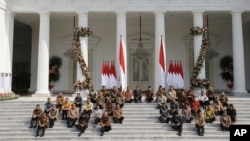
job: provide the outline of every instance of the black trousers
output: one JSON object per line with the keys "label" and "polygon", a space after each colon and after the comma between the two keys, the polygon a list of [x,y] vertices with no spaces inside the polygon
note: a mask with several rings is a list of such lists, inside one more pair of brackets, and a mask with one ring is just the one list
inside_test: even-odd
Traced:
{"label": "black trousers", "polygon": [[177,127],[177,125],[173,125],[172,128],[178,131],[178,133],[182,133],[182,124],[178,125]]}
{"label": "black trousers", "polygon": [[35,126],[37,126],[37,123],[38,117],[34,118],[32,116],[30,126],[33,126],[35,120]]}
{"label": "black trousers", "polygon": [[153,98],[151,97],[147,98],[146,97],[146,102],[150,103],[151,101],[152,103]]}
{"label": "black trousers", "polygon": [[102,127],[101,128],[101,133],[104,134],[102,133],[107,132],[111,130],[112,129],[111,126],[104,126]]}
{"label": "black trousers", "polygon": [[39,136],[39,131],[42,130],[42,134],[40,135],[44,135],[45,133],[45,128],[47,127],[42,127],[38,126],[36,132],[36,136]]}
{"label": "black trousers", "polygon": [[135,96],[134,98],[134,102],[137,103],[141,103],[141,98],[143,97],[139,96]]}
{"label": "black trousers", "polygon": [[62,120],[68,119],[67,118],[67,116],[68,110],[62,110]]}
{"label": "black trousers", "polygon": [[77,120],[77,118],[71,119],[73,118],[67,118],[67,123],[68,127],[73,127],[75,124]]}
{"label": "black trousers", "polygon": [[58,119],[54,118],[50,118],[49,121],[49,126],[52,127],[54,126],[54,122]]}
{"label": "black trousers", "polygon": [[204,126],[198,126],[196,123],[197,132],[198,134],[203,133],[204,133]]}
{"label": "black trousers", "polygon": [[225,126],[221,124],[220,125],[222,130],[225,131],[223,130],[228,131],[229,131],[230,128]]}
{"label": "black trousers", "polygon": [[77,128],[80,132],[80,133],[84,133],[85,131],[88,127],[87,125],[82,126],[78,125],[76,126]]}
{"label": "black trousers", "polygon": [[116,118],[118,117],[113,117],[114,122],[117,123],[122,123],[122,122],[124,119],[124,117]]}
{"label": "black trousers", "polygon": [[94,123],[95,125],[99,123],[101,119],[102,118],[96,117],[94,121]]}
{"label": "black trousers", "polygon": [[79,113],[81,113],[82,105],[82,103],[77,103],[79,104],[74,103],[76,107],[80,108],[79,109]]}
{"label": "black trousers", "polygon": [[58,104],[57,103],[56,108],[60,110],[58,112],[60,113],[62,108],[62,104]]}

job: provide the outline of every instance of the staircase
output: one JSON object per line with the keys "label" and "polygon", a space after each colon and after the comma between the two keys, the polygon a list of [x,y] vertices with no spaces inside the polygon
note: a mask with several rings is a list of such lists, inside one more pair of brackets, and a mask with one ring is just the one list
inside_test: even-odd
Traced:
{"label": "staircase", "polygon": [[[123,109],[125,119],[123,123],[124,124],[112,123],[112,131],[104,133],[104,136],[100,137],[100,125],[94,128],[92,123],[93,119],[90,120],[89,126],[81,137],[78,137],[78,132],[76,128],[67,128],[66,121],[59,120],[55,122],[54,128],[48,128],[45,133],[45,137],[34,137],[36,129],[29,129],[31,114],[36,104],[41,104],[42,107],[46,100],[34,101],[23,101],[16,99],[18,100],[0,102],[0,141],[31,141],[35,140],[50,141],[63,141],[67,140],[74,141],[79,140],[102,141],[161,141],[165,140],[174,141],[184,141],[188,140],[197,141],[229,141],[229,132],[224,132],[220,130],[219,121],[219,116],[214,123],[206,124],[204,137],[198,136],[196,130],[194,122],[190,123],[184,123],[183,128],[183,132],[181,137],[177,135],[177,131],[173,130],[169,124],[160,123],[158,119],[159,115],[159,111],[156,107],[156,103],[136,103],[126,104]],[[250,113],[249,109],[250,105],[250,98],[243,98],[229,97],[230,103],[233,103],[237,111],[237,120],[236,124],[248,124],[250,121]]]}

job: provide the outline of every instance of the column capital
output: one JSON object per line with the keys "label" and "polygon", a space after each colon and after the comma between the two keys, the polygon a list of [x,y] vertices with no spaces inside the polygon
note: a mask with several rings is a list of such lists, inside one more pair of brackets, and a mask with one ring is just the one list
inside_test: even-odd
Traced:
{"label": "column capital", "polygon": [[197,15],[202,14],[206,11],[204,10],[193,10],[192,13],[193,15]]}
{"label": "column capital", "polygon": [[119,9],[121,10],[117,10],[115,11],[116,15],[126,15],[127,14],[127,10],[123,9]]}
{"label": "column capital", "polygon": [[50,15],[50,11],[46,10],[40,10],[42,11],[38,11],[38,14],[41,16],[49,16]]}
{"label": "column capital", "polygon": [[230,13],[233,15],[240,15],[245,11],[241,9],[234,9],[236,10],[232,10]]}
{"label": "column capital", "polygon": [[89,13],[89,11],[85,10],[78,10],[76,11],[75,11],[78,16],[87,16]]}
{"label": "column capital", "polygon": [[12,16],[14,17],[16,14],[16,13],[10,10],[8,10],[7,13]]}
{"label": "column capital", "polygon": [[158,11],[154,11],[155,16],[165,16],[163,15],[167,12],[163,10],[156,10]]}
{"label": "column capital", "polygon": [[1,9],[5,10],[6,8],[6,4],[5,0],[0,0],[0,9]]}

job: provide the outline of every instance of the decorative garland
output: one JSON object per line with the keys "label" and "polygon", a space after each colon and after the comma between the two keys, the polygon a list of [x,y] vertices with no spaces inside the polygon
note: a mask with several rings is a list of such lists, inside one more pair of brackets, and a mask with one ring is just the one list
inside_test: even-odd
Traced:
{"label": "decorative garland", "polygon": [[74,45],[74,50],[75,58],[80,65],[80,66],[82,73],[85,77],[86,78],[85,81],[78,80],[73,82],[73,86],[75,90],[90,89],[90,88],[92,85],[92,79],[91,74],[87,66],[82,54],[80,41],[80,37],[86,37],[91,36],[93,32],[92,31],[91,29],[86,27],[87,28],[79,27],[75,29],[74,30],[74,37],[75,37],[73,41]]}
{"label": "decorative garland", "polygon": [[206,27],[201,28],[199,27],[193,27],[189,30],[191,30],[190,34],[194,36],[197,35],[202,35],[202,43],[198,58],[195,65],[193,69],[193,73],[191,79],[191,86],[193,87],[197,87],[201,88],[205,87],[208,88],[210,84],[210,82],[207,78],[203,79],[197,79],[198,75],[200,71],[203,66],[203,62],[204,62],[207,51],[207,50],[209,46],[208,32]]}

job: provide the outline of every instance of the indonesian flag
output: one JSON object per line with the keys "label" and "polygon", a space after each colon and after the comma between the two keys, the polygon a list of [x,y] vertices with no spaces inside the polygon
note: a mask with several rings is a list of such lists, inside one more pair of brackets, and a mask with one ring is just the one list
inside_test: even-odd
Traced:
{"label": "indonesian flag", "polygon": [[167,84],[170,86],[174,85],[173,84],[173,65],[172,61],[169,61],[169,66],[167,76]]}
{"label": "indonesian flag", "polygon": [[176,60],[173,67],[173,87],[176,88],[177,88],[178,82],[178,70]]}
{"label": "indonesian flag", "polygon": [[106,68],[106,88],[110,88],[110,68],[109,61],[107,61]]}
{"label": "indonesian flag", "polygon": [[103,61],[102,66],[102,70],[101,75],[102,81],[101,79],[102,84],[101,82],[102,86],[106,86],[105,77],[105,63]]}
{"label": "indonesian flag", "polygon": [[122,36],[120,36],[120,40],[119,55],[119,65],[120,71],[119,69],[120,77],[120,82],[122,90],[123,90],[125,89],[127,84],[126,83],[126,62],[125,57],[126,53],[124,47],[124,42],[123,44]]}
{"label": "indonesian flag", "polygon": [[184,87],[184,83],[183,74],[182,66],[181,62],[178,62],[177,66],[178,70],[178,81],[177,88],[180,89]]}
{"label": "indonesian flag", "polygon": [[163,44],[162,37],[161,35],[160,49],[159,56],[160,73],[160,84],[164,89],[165,87],[165,76],[166,74],[165,69],[166,71],[165,66],[165,56]]}
{"label": "indonesian flag", "polygon": [[114,62],[111,63],[111,68],[110,81],[110,85],[111,87],[116,86],[117,86],[117,80],[115,68]]}

